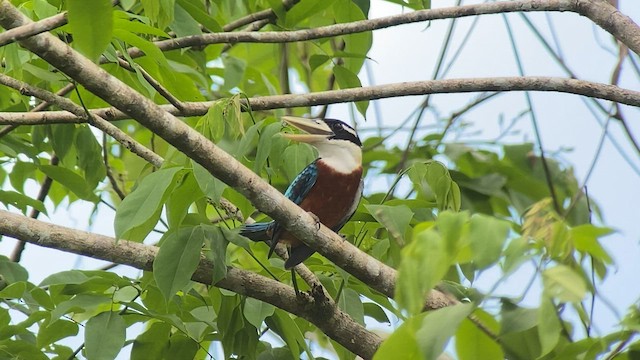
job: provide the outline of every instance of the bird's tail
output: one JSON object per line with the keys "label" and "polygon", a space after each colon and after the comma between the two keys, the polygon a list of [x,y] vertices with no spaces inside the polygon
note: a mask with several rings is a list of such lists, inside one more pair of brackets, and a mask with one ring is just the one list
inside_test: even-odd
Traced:
{"label": "bird's tail", "polygon": [[240,235],[244,236],[248,238],[253,241],[266,241],[270,240],[270,236],[267,233],[270,228],[273,224],[273,222],[259,222],[261,223],[246,224],[241,227],[240,231]]}

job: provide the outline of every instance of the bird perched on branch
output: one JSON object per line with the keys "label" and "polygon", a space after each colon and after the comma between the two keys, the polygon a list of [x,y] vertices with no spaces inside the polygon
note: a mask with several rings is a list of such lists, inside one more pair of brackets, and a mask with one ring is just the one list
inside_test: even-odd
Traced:
{"label": "bird perched on branch", "polygon": [[[282,118],[284,122],[304,132],[304,134],[283,134],[289,139],[310,144],[318,150],[318,157],[297,175],[286,191],[285,196],[306,211],[313,213],[321,223],[336,232],[340,230],[354,213],[361,197],[362,189],[362,144],[354,128],[339,120],[329,119],[309,119],[286,116]],[[278,242],[286,243],[289,248],[289,259],[284,263],[287,270],[299,264],[312,255],[314,251],[274,221],[243,225],[240,234],[254,241],[270,241],[270,257]]]}

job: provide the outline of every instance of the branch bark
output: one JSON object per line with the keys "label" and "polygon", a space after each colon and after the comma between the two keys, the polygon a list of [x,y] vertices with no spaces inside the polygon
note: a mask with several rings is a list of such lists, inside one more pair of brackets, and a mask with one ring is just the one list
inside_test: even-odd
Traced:
{"label": "branch bark", "polygon": [[30,37],[37,34],[43,33],[64,25],[67,23],[67,11],[53,16],[15,28],[6,31],[0,34],[0,47],[22,39]]}
{"label": "branch bark", "polygon": [[[298,107],[305,107],[366,100],[372,100],[395,97],[468,92],[483,92],[494,91],[499,92],[522,91],[558,92],[579,95],[611,101],[632,106],[640,107],[640,92],[621,88],[613,85],[573,79],[550,77],[498,77],[494,78],[477,78],[433,80],[388,84],[357,88],[325,91],[305,94],[290,94],[255,97],[248,100],[252,110],[256,111]],[[0,112],[0,124],[27,125],[62,123],[78,123],[86,121],[65,111],[50,111],[38,113],[10,112]],[[216,101],[205,101],[203,102],[182,102],[182,110],[170,105],[158,105],[161,109],[175,116],[203,116]],[[90,110],[93,114],[110,121],[128,119],[132,117],[114,107]],[[244,98],[241,102],[246,105]]]}
{"label": "branch bark", "polygon": [[[226,277],[215,284],[211,283],[213,266],[211,262],[203,256],[192,280],[205,284],[213,285],[266,302],[305,319],[314,324],[326,334],[346,348],[364,358],[371,359],[382,341],[378,335],[368,331],[340,309],[329,299],[307,295],[297,297],[293,289],[289,286],[263,276],[241,269],[229,267]],[[156,247],[123,240],[116,242],[114,238],[59,226],[0,210],[0,233],[36,245],[126,265],[142,270],[151,271],[157,251]]]}

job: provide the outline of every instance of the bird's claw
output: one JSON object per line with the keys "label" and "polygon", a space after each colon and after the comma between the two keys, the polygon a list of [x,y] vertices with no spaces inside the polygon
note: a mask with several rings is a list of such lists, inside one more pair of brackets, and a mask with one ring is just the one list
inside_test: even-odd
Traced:
{"label": "bird's claw", "polygon": [[321,227],[321,222],[318,216],[311,212],[308,212],[308,213],[314,220],[316,224],[316,229],[319,231]]}

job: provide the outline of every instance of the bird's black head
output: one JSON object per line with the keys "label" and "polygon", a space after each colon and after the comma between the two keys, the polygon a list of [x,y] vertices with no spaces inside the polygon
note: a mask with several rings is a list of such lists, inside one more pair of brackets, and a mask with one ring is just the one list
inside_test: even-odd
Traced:
{"label": "bird's black head", "polygon": [[330,136],[329,139],[348,140],[361,147],[362,145],[361,141],[355,129],[351,126],[340,120],[334,119],[320,119],[325,122],[329,128],[330,128],[334,135]]}

